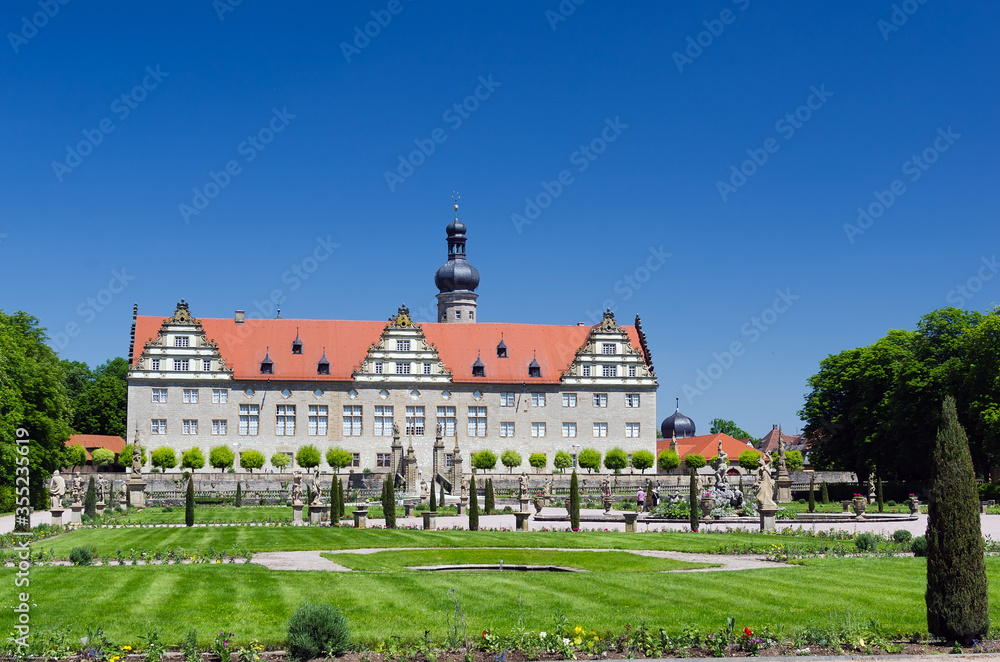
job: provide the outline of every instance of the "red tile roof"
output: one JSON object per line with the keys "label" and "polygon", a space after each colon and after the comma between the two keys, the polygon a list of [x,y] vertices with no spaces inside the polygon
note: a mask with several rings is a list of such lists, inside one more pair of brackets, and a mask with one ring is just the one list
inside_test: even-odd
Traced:
{"label": "red tile roof", "polygon": [[[256,380],[269,378],[260,374],[260,363],[267,352],[273,364],[272,380],[349,381],[366,356],[369,346],[379,340],[387,322],[333,320],[276,319],[248,319],[240,326],[231,318],[201,318],[206,337],[218,343],[220,352],[237,379]],[[428,341],[435,345],[445,366],[453,372],[455,382],[558,383],[564,370],[572,364],[577,350],[584,344],[592,327],[491,323],[462,324],[427,323],[419,325]],[[155,338],[165,318],[149,316],[137,316],[133,360],[141,356],[145,343]],[[528,365],[535,356],[541,367],[541,378],[528,378]],[[641,353],[638,335],[634,326],[624,326],[632,346]],[[472,377],[472,366],[478,355],[485,365],[485,377]],[[330,367],[330,375],[317,375],[317,365],[325,351]],[[502,336],[508,348],[508,359],[497,358],[495,351]],[[303,354],[292,354],[291,345],[297,333],[303,345]]]}
{"label": "red tile roof", "polygon": [[91,455],[93,450],[100,448],[106,448],[116,454],[118,454],[123,450],[126,443],[121,437],[110,435],[91,435],[80,434],[72,436],[65,442],[67,446],[76,445],[83,446],[87,454],[87,460],[92,459]]}
{"label": "red tile roof", "polygon": [[[779,451],[779,428],[775,427],[765,435],[762,438],[756,449],[769,454]],[[798,446],[803,443],[800,435],[789,435],[781,432],[781,437],[784,441],[786,445],[786,450],[794,446]]]}
{"label": "red tile roof", "polygon": [[[722,441],[724,451],[729,457],[729,462],[733,464],[737,461],[739,454],[747,450],[754,450],[753,446],[723,433],[719,433],[678,439],[678,453],[682,459],[691,453],[697,453],[709,459],[717,455],[719,441]],[[671,439],[657,439],[657,456],[661,452],[670,448]]]}

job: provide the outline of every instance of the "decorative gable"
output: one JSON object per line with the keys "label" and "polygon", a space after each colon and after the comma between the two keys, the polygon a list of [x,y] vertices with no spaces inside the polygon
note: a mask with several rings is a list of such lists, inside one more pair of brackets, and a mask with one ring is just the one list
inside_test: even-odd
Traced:
{"label": "decorative gable", "polygon": [[413,323],[406,305],[400,307],[395,315],[390,317],[378,341],[371,344],[363,361],[352,373],[354,380],[359,382],[452,383],[452,373],[441,360],[436,346],[427,339],[421,326]]}
{"label": "decorative gable", "polygon": [[615,320],[613,312],[609,309],[604,312],[602,321],[592,328],[584,345],[577,350],[574,360],[562,375],[561,382],[565,384],[598,385],[616,385],[657,386],[656,375],[647,363],[643,352],[633,346],[627,332]]}
{"label": "decorative gable", "polygon": [[164,320],[155,338],[146,342],[141,354],[135,360],[128,374],[129,378],[209,380],[213,379],[229,381],[233,379],[233,372],[219,352],[218,343],[207,338],[201,322],[190,315],[188,304],[182,299],[171,317]]}

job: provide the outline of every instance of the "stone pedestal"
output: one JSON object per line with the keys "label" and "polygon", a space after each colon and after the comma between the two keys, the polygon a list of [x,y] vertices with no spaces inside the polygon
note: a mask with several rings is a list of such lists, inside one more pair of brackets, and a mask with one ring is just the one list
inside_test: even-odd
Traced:
{"label": "stone pedestal", "polygon": [[776,531],[775,520],[775,516],[777,509],[759,509],[760,529],[762,531]]}
{"label": "stone pedestal", "polygon": [[138,509],[141,509],[145,507],[145,496],[144,492],[146,485],[144,481],[134,479],[127,482],[128,498],[128,504]]}
{"label": "stone pedestal", "polygon": [[50,508],[51,520],[51,524],[54,526],[64,526],[63,517],[64,510],[61,508]]}
{"label": "stone pedestal", "polygon": [[849,512],[849,511],[851,504],[851,500],[843,500],[839,503],[841,503],[843,512]]}
{"label": "stone pedestal", "polygon": [[468,509],[469,505],[469,497],[462,497],[457,505],[459,515],[467,514]]}
{"label": "stone pedestal", "polygon": [[526,510],[526,506],[522,506],[522,512],[514,512],[515,520],[515,528],[519,531],[529,531],[529,524],[530,512]]}
{"label": "stone pedestal", "polygon": [[304,504],[298,501],[293,503],[292,507],[293,509],[293,515],[292,524],[298,526],[303,525],[303,510]]}
{"label": "stone pedestal", "polygon": [[530,499],[526,497],[521,497],[519,500],[519,507],[521,512],[529,512],[530,503]]}
{"label": "stone pedestal", "polygon": [[70,524],[76,525],[80,525],[82,522],[82,513],[84,508],[82,504],[76,503],[71,505]]}
{"label": "stone pedestal", "polygon": [[103,517],[105,508],[105,503],[102,501],[96,503],[96,515],[99,517]]}
{"label": "stone pedestal", "polygon": [[423,527],[424,530],[432,530],[436,528],[436,511],[422,511]]}
{"label": "stone pedestal", "polygon": [[411,503],[404,503],[404,517],[413,517],[414,515],[415,505]]}
{"label": "stone pedestal", "polygon": [[625,532],[636,532],[637,528],[636,523],[639,513],[637,512],[624,512],[623,515],[625,522]]}
{"label": "stone pedestal", "polygon": [[366,528],[367,508],[356,508],[353,512],[354,527],[358,529],[362,529]]}
{"label": "stone pedestal", "polygon": [[319,505],[309,505],[309,519],[311,524],[320,524],[322,519],[323,515],[329,512],[331,506]]}
{"label": "stone pedestal", "polygon": [[792,502],[791,486],[792,482],[791,478],[785,473],[779,472],[779,475],[775,482],[776,488],[776,500],[779,504]]}

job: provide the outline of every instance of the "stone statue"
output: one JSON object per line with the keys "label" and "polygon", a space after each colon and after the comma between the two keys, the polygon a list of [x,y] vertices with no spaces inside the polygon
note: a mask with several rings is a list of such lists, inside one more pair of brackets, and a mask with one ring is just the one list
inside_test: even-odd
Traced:
{"label": "stone statue", "polygon": [[119,486],[117,494],[118,499],[123,505],[126,501],[127,497],[127,493],[125,481],[122,481]]}
{"label": "stone statue", "polygon": [[312,501],[310,505],[317,506],[321,504],[322,490],[320,485],[319,472],[318,466],[312,475],[312,488],[313,492],[312,497]]}
{"label": "stone statue", "polygon": [[773,497],[775,484],[771,473],[771,469],[768,456],[762,455],[759,459],[759,463],[757,475],[758,480],[756,493],[759,509],[775,510],[777,507]]}
{"label": "stone statue", "polygon": [[62,508],[62,500],[66,492],[66,486],[65,479],[61,476],[59,470],[54,470],[50,486],[50,508]]}
{"label": "stone statue", "polygon": [[97,480],[97,497],[99,502],[105,502],[110,496],[108,480],[101,476]]}
{"label": "stone statue", "polygon": [[425,480],[421,480],[420,485],[420,495],[422,500],[426,500],[429,499],[430,494],[428,482]]}
{"label": "stone statue", "polygon": [[135,479],[141,478],[142,468],[142,454],[139,435],[138,426],[135,431],[133,444],[132,455],[131,468],[133,476]]}
{"label": "stone statue", "polygon": [[400,430],[397,422],[393,421],[393,437],[397,439],[400,437]]}
{"label": "stone statue", "polygon": [[874,472],[869,474],[868,485],[868,499],[869,503],[874,503],[876,499],[876,488],[877,480]]}
{"label": "stone statue", "polygon": [[83,477],[78,473],[74,472],[73,476],[72,491],[73,504],[80,505],[84,499],[85,489]]}
{"label": "stone statue", "polygon": [[303,491],[302,482],[302,471],[296,470],[293,476],[291,493],[293,504],[301,504],[302,502]]}
{"label": "stone statue", "polygon": [[786,445],[779,426],[778,437],[779,435],[778,454],[778,459],[777,466],[779,473],[783,473],[787,471],[786,458]]}
{"label": "stone statue", "polygon": [[600,487],[602,496],[611,496],[611,484],[609,478],[604,478],[601,482]]}
{"label": "stone statue", "polygon": [[544,485],[543,492],[544,496],[551,496],[552,492],[552,484],[553,482],[551,476],[544,481]]}
{"label": "stone statue", "polygon": [[528,477],[523,471],[519,478],[519,497],[523,499],[523,498],[527,498],[528,490]]}
{"label": "stone statue", "polygon": [[715,467],[715,487],[721,487],[729,484],[726,475],[727,475],[728,467],[728,456],[722,448],[722,442],[720,439],[718,446],[718,456]]}
{"label": "stone statue", "polygon": [[470,485],[469,481],[467,477],[463,476],[461,483],[461,498],[464,500],[469,498],[469,493]]}

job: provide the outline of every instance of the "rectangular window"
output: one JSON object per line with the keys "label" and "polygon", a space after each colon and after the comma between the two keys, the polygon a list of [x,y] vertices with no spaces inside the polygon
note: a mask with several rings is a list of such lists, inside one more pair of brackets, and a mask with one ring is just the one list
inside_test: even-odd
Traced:
{"label": "rectangular window", "polygon": [[515,393],[509,392],[501,392],[500,395],[500,407],[516,407],[515,397]]}
{"label": "rectangular window", "polygon": [[174,339],[174,347],[181,347],[185,348],[190,346],[190,336],[176,336]]}
{"label": "rectangular window", "polygon": [[632,365],[631,364],[628,368],[628,376],[631,377],[636,377],[637,375],[636,366]]}
{"label": "rectangular window", "polygon": [[602,343],[602,355],[616,355],[616,343]]}
{"label": "rectangular window", "polygon": [[198,404],[198,389],[183,389],[182,396],[182,402],[188,404]]}
{"label": "rectangular window", "polygon": [[604,422],[593,423],[593,437],[607,437],[608,428],[608,424]]}
{"label": "rectangular window", "polygon": [[437,409],[437,426],[442,427],[443,436],[448,437],[454,436],[456,431],[456,407],[452,406],[439,406]]}
{"label": "rectangular window", "polygon": [[211,370],[211,360],[209,359],[203,359],[202,364],[203,362],[203,366],[202,370],[206,372],[212,371]]}
{"label": "rectangular window", "polygon": [[391,465],[391,454],[387,453],[376,453],[376,468],[389,468]]}
{"label": "rectangular window", "polygon": [[468,436],[486,436],[487,414],[487,407],[468,407]]}
{"label": "rectangular window", "polygon": [[596,407],[607,407],[607,393],[594,393],[593,396],[593,405]]}
{"label": "rectangular window", "polygon": [[445,455],[445,469],[451,469],[454,465],[454,456],[451,452]]}
{"label": "rectangular window", "polygon": [[258,434],[259,422],[259,405],[239,405],[239,434],[255,436]]}
{"label": "rectangular window", "polygon": [[562,425],[562,436],[565,438],[571,438],[576,437],[576,423],[574,422],[569,423],[565,421]]}
{"label": "rectangular window", "polygon": [[383,374],[383,363],[381,362],[377,362],[374,364],[375,374]]}
{"label": "rectangular window", "polygon": [[156,358],[152,359],[151,360],[151,370],[155,371],[159,371],[160,369],[160,359]]}
{"label": "rectangular window", "polygon": [[625,408],[636,408],[640,407],[640,394],[625,394]]}
{"label": "rectangular window", "polygon": [[167,402],[167,389],[163,388],[152,388],[152,402],[156,402],[163,403]]}
{"label": "rectangular window", "polygon": [[227,419],[212,419],[212,428],[211,435],[227,435]]}
{"label": "rectangular window", "polygon": [[397,351],[410,351],[410,340],[396,340],[396,347]]}
{"label": "rectangular window", "polygon": [[352,458],[351,467],[360,467],[360,453],[352,453]]}
{"label": "rectangular window", "polygon": [[173,359],[173,369],[176,371],[189,371],[189,359]]}
{"label": "rectangular window", "polygon": [[426,375],[430,375],[431,373],[431,364],[429,363],[424,363],[423,366],[423,374]]}
{"label": "rectangular window", "polygon": [[543,422],[532,422],[531,425],[531,437],[546,437],[546,424]]}
{"label": "rectangular window", "polygon": [[589,365],[583,365],[582,368],[582,376],[585,377],[590,377],[591,375],[591,366]]}
{"label": "rectangular window", "polygon": [[410,374],[411,366],[409,363],[396,363],[395,370],[397,374]]}
{"label": "rectangular window", "polygon": [[545,407],[545,393],[531,393],[531,407]]}
{"label": "rectangular window", "polygon": [[358,405],[345,405],[343,408],[343,419],[342,432],[344,436],[360,436],[362,433],[362,406]]}
{"label": "rectangular window", "polygon": [[513,437],[515,432],[515,422],[500,422],[500,437]]}
{"label": "rectangular window", "polygon": [[611,365],[603,365],[602,368],[602,377],[617,377],[617,366]]}
{"label": "rectangular window", "polygon": [[216,404],[222,404],[227,403],[228,399],[228,389],[212,389],[212,402]]}
{"label": "rectangular window", "polygon": [[308,427],[307,434],[311,436],[326,436],[328,432],[328,406],[322,405],[310,405],[308,408]]}
{"label": "rectangular window", "polygon": [[158,435],[165,435],[167,432],[166,423],[166,419],[151,419],[151,434]]}
{"label": "rectangular window", "polygon": [[374,436],[391,436],[393,423],[393,406],[375,406],[374,427]]}
{"label": "rectangular window", "polygon": [[295,420],[296,416],[295,405],[276,405],[276,436],[293,436],[295,433]]}
{"label": "rectangular window", "polygon": [[408,406],[405,408],[406,422],[406,434],[414,436],[424,436],[425,418],[424,413],[426,409],[422,406]]}
{"label": "rectangular window", "polygon": [[198,421],[190,419],[184,419],[182,422],[182,434],[187,435],[196,435],[198,430]]}
{"label": "rectangular window", "polygon": [[636,422],[631,423],[625,423],[625,434],[626,438],[636,438],[640,437],[640,423]]}
{"label": "rectangular window", "polygon": [[563,407],[576,407],[577,403],[577,393],[562,393]]}

